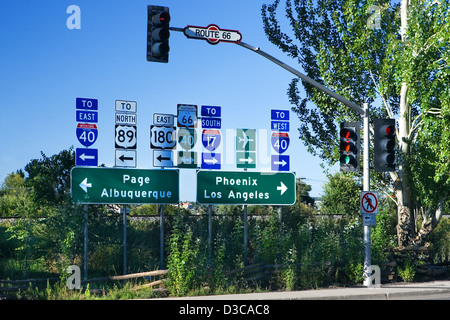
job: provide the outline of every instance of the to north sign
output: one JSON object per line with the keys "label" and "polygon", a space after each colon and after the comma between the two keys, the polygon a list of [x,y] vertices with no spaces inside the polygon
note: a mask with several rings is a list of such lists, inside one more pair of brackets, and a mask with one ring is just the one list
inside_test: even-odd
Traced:
{"label": "to north sign", "polygon": [[278,205],[290,205],[295,204],[296,200],[295,183],[295,174],[291,172],[283,173],[251,172],[245,172],[238,171],[234,172],[228,171],[197,171],[197,202],[200,204],[255,204]]}
{"label": "to north sign", "polygon": [[104,168],[74,167],[71,172],[71,193],[73,202],[81,204],[177,204],[179,199],[179,174],[178,170],[164,170]]}
{"label": "to north sign", "polygon": [[215,24],[211,24],[206,27],[192,26],[189,25],[184,28],[184,33],[186,37],[194,39],[198,39],[205,40],[211,44],[216,44],[220,42],[228,42],[237,43],[242,40],[242,35],[239,31],[235,30],[221,29]]}

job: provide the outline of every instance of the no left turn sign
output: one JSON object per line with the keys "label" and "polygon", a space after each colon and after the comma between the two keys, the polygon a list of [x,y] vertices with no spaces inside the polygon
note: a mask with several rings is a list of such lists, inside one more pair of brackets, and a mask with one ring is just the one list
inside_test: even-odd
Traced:
{"label": "no left turn sign", "polygon": [[362,190],[360,199],[361,213],[364,214],[377,214],[378,212],[378,194],[377,192],[369,191],[363,191]]}

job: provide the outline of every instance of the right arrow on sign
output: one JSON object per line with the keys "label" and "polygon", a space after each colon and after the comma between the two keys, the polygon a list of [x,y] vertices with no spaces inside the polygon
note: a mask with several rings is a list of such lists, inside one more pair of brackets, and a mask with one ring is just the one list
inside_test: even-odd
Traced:
{"label": "right arrow on sign", "polygon": [[284,182],[279,182],[282,184],[279,186],[277,186],[277,190],[281,191],[281,195],[283,195],[286,190],[289,189],[282,183]]}

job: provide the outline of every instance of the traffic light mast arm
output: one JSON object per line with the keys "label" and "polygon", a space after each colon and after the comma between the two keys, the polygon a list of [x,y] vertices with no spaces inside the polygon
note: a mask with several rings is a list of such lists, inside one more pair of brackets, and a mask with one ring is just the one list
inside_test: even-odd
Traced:
{"label": "traffic light mast arm", "polygon": [[258,54],[264,57],[278,65],[297,76],[315,87],[325,93],[341,102],[351,108],[362,116],[364,116],[364,109],[333,91],[324,86],[312,79],[306,76],[297,70],[287,65],[274,57],[263,51],[258,47],[253,46],[241,41],[237,44]]}
{"label": "traffic light mast arm", "polygon": [[[302,79],[315,87],[325,93],[341,102],[349,107],[358,113],[362,116],[365,114],[364,109],[333,91],[324,86],[312,79],[306,76],[297,70],[291,67],[267,53],[263,51],[258,47],[255,47],[244,42],[240,41],[237,44],[264,57],[274,63],[278,65]],[[170,27],[170,31],[184,32],[184,28]]]}

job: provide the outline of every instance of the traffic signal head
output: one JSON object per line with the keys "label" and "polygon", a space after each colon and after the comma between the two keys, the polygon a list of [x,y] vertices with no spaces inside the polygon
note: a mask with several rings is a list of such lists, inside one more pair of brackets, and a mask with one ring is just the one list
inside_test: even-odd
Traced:
{"label": "traffic signal head", "polygon": [[148,17],[147,40],[147,61],[162,62],[167,63],[169,54],[169,42],[170,32],[169,28],[170,16],[168,7],[154,6],[150,5],[147,7],[148,11]]}
{"label": "traffic signal head", "polygon": [[358,171],[360,167],[360,128],[361,122],[345,122],[341,123],[340,130],[340,170],[350,172]]}
{"label": "traffic signal head", "polygon": [[395,171],[395,162],[396,158],[395,153],[396,141],[396,134],[395,119],[374,119],[374,169],[378,172]]}

